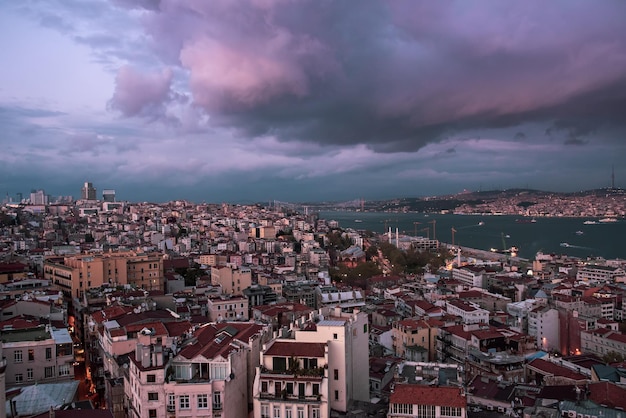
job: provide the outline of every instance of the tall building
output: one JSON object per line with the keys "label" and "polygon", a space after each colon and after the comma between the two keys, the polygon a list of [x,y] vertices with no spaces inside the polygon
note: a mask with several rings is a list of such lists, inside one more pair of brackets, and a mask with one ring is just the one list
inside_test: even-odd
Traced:
{"label": "tall building", "polygon": [[84,200],[96,200],[96,190],[91,182],[85,182],[83,187],[81,190],[81,199]]}
{"label": "tall building", "polygon": [[251,286],[252,283],[251,268],[243,266],[239,267],[235,266],[215,266],[211,268],[211,280],[213,284],[221,286],[225,294],[241,295],[243,290]]}
{"label": "tall building", "polygon": [[102,192],[102,197],[104,202],[115,202],[116,196],[115,190],[109,189],[104,189]]}
{"label": "tall building", "polygon": [[48,197],[43,189],[39,189],[41,190],[32,190],[30,194],[30,203],[33,205],[47,205],[48,203]]}

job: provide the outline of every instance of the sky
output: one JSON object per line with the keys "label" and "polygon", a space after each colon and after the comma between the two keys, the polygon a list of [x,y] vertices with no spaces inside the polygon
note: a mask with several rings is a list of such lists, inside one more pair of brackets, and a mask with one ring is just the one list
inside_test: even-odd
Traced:
{"label": "sky", "polygon": [[181,198],[199,202],[253,202],[277,200],[291,202],[370,200],[451,194],[469,190],[524,188],[566,192],[609,187],[614,169],[616,187],[626,187],[626,2],[619,0],[492,1],[346,0],[25,0],[0,3],[0,197],[26,195],[33,189],[44,189],[47,194],[79,196],[83,183],[90,180],[98,190],[115,189],[119,200],[164,202]]}

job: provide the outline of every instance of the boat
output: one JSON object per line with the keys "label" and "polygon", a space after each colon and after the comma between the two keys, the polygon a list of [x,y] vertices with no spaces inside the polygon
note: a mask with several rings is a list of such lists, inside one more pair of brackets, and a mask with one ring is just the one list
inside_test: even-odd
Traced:
{"label": "boat", "polygon": [[354,222],[357,223],[362,223],[363,221],[359,219],[355,219]]}
{"label": "boat", "polygon": [[535,223],[537,222],[535,218],[530,219],[524,218],[519,218],[514,221],[517,223],[524,223],[522,224],[531,223]]}
{"label": "boat", "polygon": [[485,222],[483,221],[481,221],[477,224],[480,226],[486,225],[485,224]]}
{"label": "boat", "polygon": [[562,247],[570,247],[571,245],[569,243],[565,242],[561,242],[560,245]]}
{"label": "boat", "polygon": [[606,223],[617,222],[617,219],[615,218],[604,218],[602,219],[601,219],[597,222]]}
{"label": "boat", "polygon": [[586,220],[588,221],[584,221],[583,224],[586,225],[595,225],[596,223],[596,221],[590,220]]}
{"label": "boat", "polygon": [[578,235],[583,235],[584,233],[585,232],[579,230],[575,232],[577,236]]}

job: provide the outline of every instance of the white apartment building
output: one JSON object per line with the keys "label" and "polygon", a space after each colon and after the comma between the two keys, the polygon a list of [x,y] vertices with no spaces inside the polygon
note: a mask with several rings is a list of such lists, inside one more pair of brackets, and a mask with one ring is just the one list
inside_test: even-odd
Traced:
{"label": "white apartment building", "polygon": [[484,288],[484,279],[485,269],[480,267],[467,265],[459,268],[452,268],[452,278],[461,282],[466,286],[473,287]]}
{"label": "white apartment building", "polygon": [[597,329],[581,331],[581,348],[583,353],[595,354],[601,357],[612,352],[620,354],[622,356],[626,356],[626,335],[608,328],[599,328]]}
{"label": "white apartment building", "polygon": [[461,317],[464,324],[485,323],[489,323],[489,311],[481,308],[477,305],[473,303],[457,299],[446,300],[446,310],[448,314]]}
{"label": "white apartment building", "polygon": [[622,268],[609,266],[589,264],[578,268],[576,280],[598,283],[614,282],[619,278],[626,278],[626,273]]}
{"label": "white apartment building", "polygon": [[545,351],[560,349],[559,314],[558,310],[547,306],[541,306],[534,309],[528,313],[528,335],[536,338],[538,348]]}
{"label": "white apartment building", "polygon": [[[269,360],[263,357],[264,369],[258,369],[254,390],[254,418],[270,417],[321,418],[330,416],[330,410],[347,412],[351,400],[369,401],[369,395],[369,327],[367,314],[361,312],[345,313],[337,307],[332,309],[324,308],[310,315],[310,321],[293,328],[289,337],[276,340],[282,344],[272,349],[271,345],[267,346],[263,355],[273,360],[270,368]],[[295,373],[281,380],[281,390],[288,390],[287,383],[297,383],[297,390],[291,395],[304,396],[308,407],[299,410],[291,398],[276,399],[278,384],[270,388],[271,374],[270,370],[282,371],[288,369],[290,353],[296,354],[299,350],[305,354],[304,358],[297,357],[297,365],[318,371],[314,376],[299,376]],[[314,395],[315,384],[319,384],[319,394]],[[297,344],[290,347],[284,344]],[[310,378],[310,382],[302,381]],[[293,403],[293,408],[288,407]]]}

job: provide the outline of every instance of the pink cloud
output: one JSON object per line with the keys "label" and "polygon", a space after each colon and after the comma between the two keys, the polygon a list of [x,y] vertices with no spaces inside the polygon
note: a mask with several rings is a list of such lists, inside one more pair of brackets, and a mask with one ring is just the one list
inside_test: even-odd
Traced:
{"label": "pink cloud", "polygon": [[140,116],[156,116],[157,113],[162,113],[162,108],[165,102],[169,101],[171,92],[170,89],[173,75],[171,69],[165,69],[159,73],[145,74],[138,71],[126,65],[119,70],[116,78],[115,89],[113,96],[109,103],[110,107],[120,111],[125,117]]}

